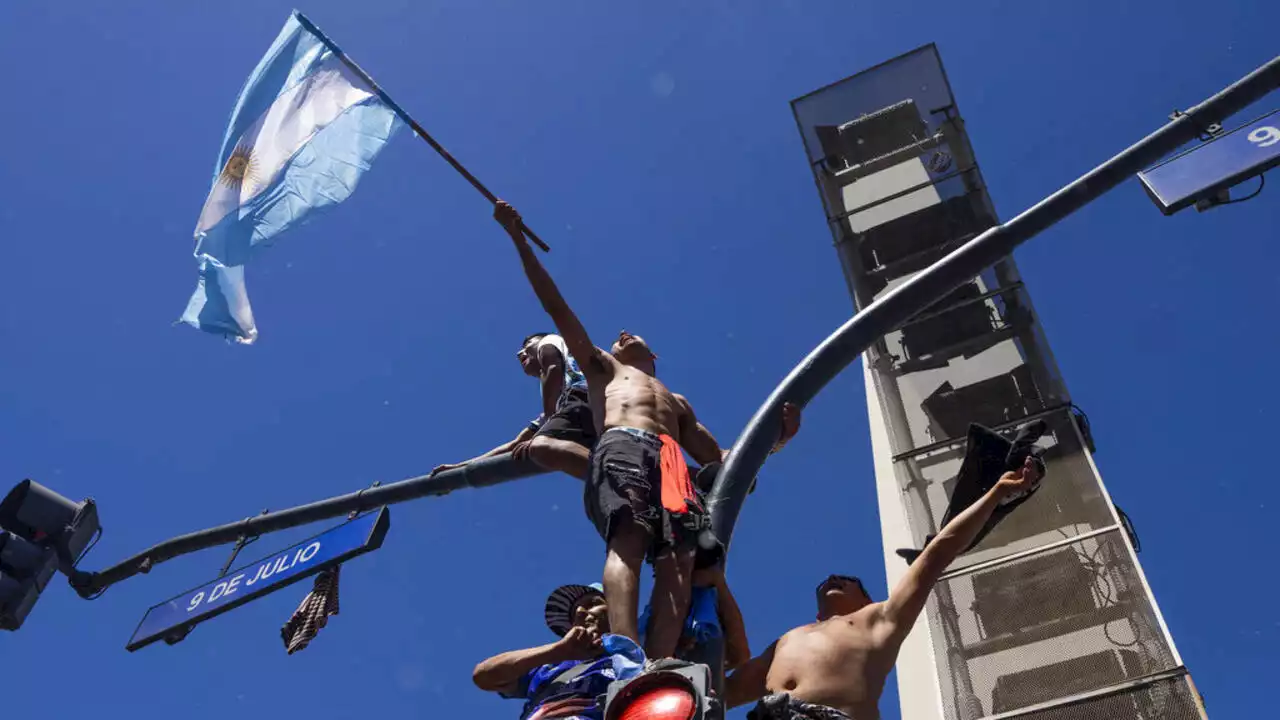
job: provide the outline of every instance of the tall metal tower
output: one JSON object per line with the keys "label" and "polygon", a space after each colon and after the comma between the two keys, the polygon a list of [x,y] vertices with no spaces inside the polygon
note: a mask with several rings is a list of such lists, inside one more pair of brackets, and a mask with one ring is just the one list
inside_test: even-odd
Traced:
{"label": "tall metal tower", "polygon": [[[1019,717],[1043,719],[1204,718],[1204,711],[1139,564],[1128,526],[1109,498],[1092,458],[1094,448],[1086,416],[1073,405],[1011,256],[877,342],[863,359],[887,577],[891,588],[908,567],[897,548],[918,548],[939,527],[958,472],[971,421],[1005,432],[1042,418],[1050,430],[1041,440],[1049,473],[1040,490],[953,565],[933,593],[926,612],[903,647],[897,667],[902,716],[916,720],[970,720]],[[850,290],[859,309],[998,222],[935,46],[930,44],[798,99],[792,105]]]}

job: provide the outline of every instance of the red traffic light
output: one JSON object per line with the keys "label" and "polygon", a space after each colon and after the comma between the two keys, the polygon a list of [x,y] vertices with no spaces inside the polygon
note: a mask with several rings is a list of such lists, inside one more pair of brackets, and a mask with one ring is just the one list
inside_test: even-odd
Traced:
{"label": "red traffic light", "polygon": [[630,701],[619,717],[619,720],[690,720],[694,715],[696,707],[694,695],[684,687],[667,685],[655,687],[643,692]]}

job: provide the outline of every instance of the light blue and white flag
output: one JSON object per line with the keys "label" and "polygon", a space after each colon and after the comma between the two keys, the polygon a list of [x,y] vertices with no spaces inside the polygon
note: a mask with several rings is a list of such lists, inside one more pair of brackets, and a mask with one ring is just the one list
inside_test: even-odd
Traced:
{"label": "light blue and white flag", "polygon": [[257,332],[245,287],[244,266],[258,248],[269,245],[273,238],[315,210],[344,201],[402,121],[376,90],[348,67],[336,49],[306,28],[295,12],[253,72],[239,95],[222,143],[211,188],[195,229],[195,255],[199,263],[199,283],[180,321],[197,328],[235,338],[239,343],[253,343]]}

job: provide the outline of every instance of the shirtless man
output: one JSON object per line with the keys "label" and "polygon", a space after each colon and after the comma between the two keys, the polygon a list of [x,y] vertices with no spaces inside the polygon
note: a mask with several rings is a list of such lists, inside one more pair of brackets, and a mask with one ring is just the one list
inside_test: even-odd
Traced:
{"label": "shirtless man", "polygon": [[764,697],[748,716],[749,720],[870,720],[878,717],[878,702],[886,678],[894,665],[901,645],[920,614],[933,588],[951,562],[969,546],[997,506],[1035,484],[1040,472],[1034,457],[1028,457],[1021,468],[1004,473],[991,489],[945,526],[914,562],[885,602],[874,603],[856,578],[832,574],[817,587],[818,621],[789,631],[762,654],[741,667],[726,680],[727,706],[736,707]]}
{"label": "shirtless man", "polygon": [[[651,598],[651,617],[644,648],[649,659],[673,657],[691,601],[691,580],[696,564],[707,567],[719,560],[716,548],[697,553],[699,536],[709,525],[706,511],[691,481],[681,447],[701,466],[722,460],[724,454],[715,438],[697,419],[687,399],[668,390],[655,376],[655,356],[641,337],[622,331],[608,353],[597,348],[524,238],[519,214],[510,205],[499,201],[493,215],[512,237],[533,290],[586,376],[592,412],[600,434],[591,458],[584,499],[588,516],[608,546],[603,581],[611,630],[638,642],[639,569],[647,556],[653,565],[655,582]],[[799,409],[790,406],[784,413],[782,433],[775,451],[799,429]]]}

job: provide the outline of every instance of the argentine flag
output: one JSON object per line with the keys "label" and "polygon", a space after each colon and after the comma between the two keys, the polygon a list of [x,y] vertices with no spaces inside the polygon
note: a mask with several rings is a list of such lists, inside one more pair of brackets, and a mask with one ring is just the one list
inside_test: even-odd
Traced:
{"label": "argentine flag", "polygon": [[246,344],[254,342],[257,332],[245,287],[244,267],[259,247],[269,245],[275,236],[307,217],[310,212],[345,200],[401,122],[389,101],[345,64],[339,50],[307,27],[315,28],[295,11],[240,93],[223,140],[211,187],[195,229],[195,256],[199,264],[199,283],[180,321],[206,331],[221,334]]}

